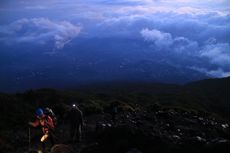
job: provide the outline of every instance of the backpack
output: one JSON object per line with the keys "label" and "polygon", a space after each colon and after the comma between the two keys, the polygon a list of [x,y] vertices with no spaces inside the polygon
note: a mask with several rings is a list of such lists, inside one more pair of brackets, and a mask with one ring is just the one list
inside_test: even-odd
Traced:
{"label": "backpack", "polygon": [[52,119],[55,127],[57,124],[57,118],[55,114],[52,109],[51,109],[47,107],[46,109],[45,107],[45,112],[44,112],[46,116],[50,116]]}

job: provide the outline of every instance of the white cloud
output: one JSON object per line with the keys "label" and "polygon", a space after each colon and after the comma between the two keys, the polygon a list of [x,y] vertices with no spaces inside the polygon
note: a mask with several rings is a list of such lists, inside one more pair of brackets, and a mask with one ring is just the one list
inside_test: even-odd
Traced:
{"label": "white cloud", "polygon": [[79,35],[81,28],[80,26],[74,25],[69,22],[65,21],[52,21],[46,18],[34,18],[30,19],[24,18],[26,19],[21,19],[14,22],[9,25],[1,26],[2,31],[1,29],[2,40],[4,40],[7,42],[12,41],[20,43],[21,42],[26,42],[39,43],[43,44],[47,42],[53,41],[54,42],[54,46],[56,49],[60,49],[64,47],[65,45],[66,44]]}
{"label": "white cloud", "polygon": [[40,10],[49,9],[45,6],[38,5],[36,6],[26,6],[25,9],[32,10]]}
{"label": "white cloud", "polygon": [[[228,41],[230,28],[229,24],[229,20],[230,16],[227,14],[222,14],[215,11],[207,11],[203,9],[180,8],[172,10],[170,8],[168,11],[167,7],[152,7],[138,6],[133,9],[130,7],[123,7],[118,11],[114,11],[109,14],[104,15],[104,20],[96,25],[104,31],[99,32],[104,34],[101,35],[109,35],[114,33],[118,34],[125,31],[129,34],[138,33],[142,29],[146,28],[151,29],[155,29],[169,33],[173,36],[178,36],[187,38],[198,42],[202,42],[206,40],[210,37],[214,37],[221,41]],[[105,31],[110,31],[109,33]]]}
{"label": "white cloud", "polygon": [[167,49],[169,49],[173,52],[178,53],[187,54],[194,54],[198,49],[198,43],[195,41],[189,40],[188,38],[182,37],[175,37],[174,39],[170,33],[166,33],[155,29],[150,30],[147,28],[144,29],[142,29],[141,32],[140,32],[145,41],[152,42],[153,42],[157,49],[166,49],[167,47],[171,47]]}
{"label": "white cloud", "polygon": [[172,45],[173,41],[172,37],[170,33],[165,33],[155,29],[150,30],[147,28],[143,29],[142,28],[141,32],[140,32],[145,41],[147,41],[154,42],[156,46],[161,48],[162,47],[167,47],[171,45]]}
{"label": "white cloud", "polygon": [[227,43],[216,43],[212,44],[207,44],[200,52],[201,57],[204,57],[209,59],[211,63],[215,64],[219,66],[230,68],[230,45]]}
{"label": "white cloud", "polygon": [[[150,30],[146,28],[140,32],[145,41],[147,41],[155,44],[155,46],[154,50],[158,49],[162,49],[162,47],[169,47],[167,48],[163,48],[175,54],[177,54],[177,56],[183,56],[185,55],[191,58],[198,58],[207,62],[206,64],[207,68],[198,68],[197,66],[193,66],[192,69],[206,74],[212,77],[225,77],[230,76],[230,44],[228,43],[218,43],[218,42],[215,38],[211,38],[207,40],[202,44],[198,44],[198,42],[189,39],[184,37],[172,37],[171,33],[166,33],[155,29],[151,30]],[[208,64],[212,64],[211,69],[207,64]],[[195,65],[198,63],[192,63]]]}
{"label": "white cloud", "polygon": [[182,53],[186,52],[188,54],[192,55],[197,54],[195,53],[199,50],[199,46],[198,42],[187,39],[189,38],[181,37],[175,37],[173,43],[173,50],[178,53]]}
{"label": "white cloud", "polygon": [[214,38],[209,38],[204,44],[203,48],[200,50],[198,55],[202,58],[200,59],[207,59],[208,61],[211,65],[206,67],[196,67],[198,66],[190,67],[193,69],[206,74],[212,77],[217,77],[221,78],[222,77],[226,77],[230,76],[230,44],[226,43],[218,43],[216,39]]}
{"label": "white cloud", "polygon": [[225,77],[229,77],[230,76],[230,72],[227,72],[223,71],[220,67],[219,69],[215,70],[208,71],[207,74],[211,75],[211,76],[220,78]]}
{"label": "white cloud", "polygon": [[191,67],[190,68],[197,71],[198,71],[202,73],[204,73],[211,77],[221,78],[224,77],[229,77],[230,75],[230,71],[224,71],[224,70],[220,68],[212,70],[209,70],[205,68]]}

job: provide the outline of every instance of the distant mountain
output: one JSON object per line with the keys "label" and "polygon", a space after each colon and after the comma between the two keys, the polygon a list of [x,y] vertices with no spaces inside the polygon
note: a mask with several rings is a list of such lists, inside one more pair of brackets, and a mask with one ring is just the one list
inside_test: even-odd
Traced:
{"label": "distant mountain", "polygon": [[117,92],[123,92],[123,94],[133,94],[138,97],[145,99],[158,99],[159,102],[166,105],[174,106],[178,106],[197,109],[206,110],[220,115],[226,118],[230,119],[230,89],[229,91],[230,85],[230,77],[225,78],[213,79],[207,79],[188,83],[183,85],[173,84],[168,84],[149,82],[131,82],[133,81],[127,82],[104,82],[86,86],[82,86],[78,88],[72,88],[71,90],[83,91],[87,92],[106,93],[116,92],[111,95],[115,96]]}
{"label": "distant mountain", "polygon": [[228,93],[229,93],[229,97],[230,95],[230,90],[228,90],[230,87],[230,77],[227,77],[223,78],[218,78],[208,79],[192,82],[191,82],[185,85],[188,87],[193,88],[201,88],[203,90],[212,92],[211,91],[221,92]]}
{"label": "distant mountain", "polygon": [[206,103],[214,110],[218,110],[218,112],[229,118],[230,114],[230,77],[225,77],[227,78],[215,79],[208,79],[195,82],[189,83],[185,86],[187,88],[197,95],[201,96],[206,97],[208,102]]}

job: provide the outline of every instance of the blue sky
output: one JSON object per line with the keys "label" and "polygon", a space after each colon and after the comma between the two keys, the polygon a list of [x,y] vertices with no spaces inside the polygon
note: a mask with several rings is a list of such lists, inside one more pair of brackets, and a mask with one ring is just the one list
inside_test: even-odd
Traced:
{"label": "blue sky", "polygon": [[[51,52],[57,52],[64,49],[78,39],[104,39],[108,38],[119,39],[131,39],[146,43],[142,50],[147,50],[152,51],[152,54],[160,53],[164,54],[167,52],[178,57],[185,57],[188,59],[197,59],[192,64],[185,65],[188,68],[215,77],[221,77],[230,76],[230,0],[207,0],[203,1],[199,0],[103,0],[38,0],[4,0],[0,2],[0,43],[15,46],[25,43],[36,45],[44,46],[48,44],[52,44]],[[202,61],[206,64],[200,64],[196,61]],[[121,50],[124,48],[117,48]]]}

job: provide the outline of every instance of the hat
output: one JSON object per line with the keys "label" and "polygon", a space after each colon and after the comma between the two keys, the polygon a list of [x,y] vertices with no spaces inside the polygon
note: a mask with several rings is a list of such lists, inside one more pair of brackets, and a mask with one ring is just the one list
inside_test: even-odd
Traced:
{"label": "hat", "polygon": [[37,116],[41,117],[44,113],[42,109],[40,108],[39,107],[36,111],[36,116]]}

